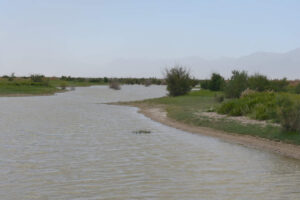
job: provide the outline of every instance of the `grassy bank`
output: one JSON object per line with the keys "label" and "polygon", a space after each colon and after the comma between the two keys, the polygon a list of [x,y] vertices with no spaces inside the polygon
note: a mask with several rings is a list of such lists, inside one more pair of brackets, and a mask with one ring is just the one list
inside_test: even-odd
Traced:
{"label": "grassy bank", "polygon": [[[263,124],[259,123],[242,123],[239,121],[226,116],[216,117],[212,117],[206,114],[217,110],[221,107],[222,103],[218,102],[216,96],[221,95],[223,92],[216,92],[205,90],[199,91],[193,91],[188,94],[183,96],[173,97],[165,97],[136,102],[132,104],[141,104],[152,107],[161,107],[165,109],[169,118],[188,124],[194,125],[196,126],[207,127],[232,133],[255,136],[269,139],[271,140],[287,142],[287,143],[300,144],[300,134],[296,132],[291,132],[283,130],[282,127],[277,124],[267,122]],[[225,100],[225,102],[229,100]]]}
{"label": "grassy bank", "polygon": [[73,87],[97,85],[103,84],[105,83],[96,83],[85,81],[77,81],[71,80],[73,81],[62,80],[58,78],[42,78],[39,80],[33,80],[27,77],[23,77],[25,78],[15,78],[12,80],[10,80],[6,78],[0,78],[0,96],[14,96],[41,95],[49,95],[53,94],[57,92],[61,92],[65,91],[66,87]]}

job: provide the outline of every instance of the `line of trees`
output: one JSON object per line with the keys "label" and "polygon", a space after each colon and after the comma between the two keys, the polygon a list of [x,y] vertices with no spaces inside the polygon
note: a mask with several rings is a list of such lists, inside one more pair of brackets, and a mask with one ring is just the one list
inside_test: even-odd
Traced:
{"label": "line of trees", "polygon": [[72,81],[84,82],[97,83],[109,83],[113,81],[116,82],[116,81],[120,83],[121,84],[130,84],[128,85],[137,84],[143,84],[148,85],[148,86],[152,84],[157,85],[161,85],[165,84],[165,81],[163,79],[153,78],[155,77],[149,78],[110,78],[106,77],[100,78],[89,78],[75,77],[67,76],[63,76],[62,75],[61,80]]}
{"label": "line of trees", "polygon": [[[278,80],[271,80],[267,78],[267,76],[256,73],[256,74],[249,76],[246,71],[241,71],[233,70],[230,79],[226,81],[220,74],[213,73],[210,80],[204,80],[200,81],[201,89],[208,89],[214,91],[224,91],[226,98],[237,98],[241,96],[242,92],[246,90],[247,88],[253,90],[260,92],[267,91],[281,92],[285,92],[289,90],[289,83],[286,78]],[[296,93],[300,93],[300,82],[296,87],[291,89]]]}
{"label": "line of trees", "polygon": [[199,81],[193,78],[192,77],[189,70],[181,66],[175,66],[172,68],[166,69],[165,74],[165,79],[170,96],[174,96],[183,95],[189,92],[191,88],[199,83],[202,89],[207,89],[213,91],[224,91],[225,97],[230,98],[239,98],[244,90],[248,89],[260,92],[266,91],[283,92],[287,91],[296,93],[300,94],[300,83],[293,87],[289,87],[289,82],[286,78],[277,80],[271,80],[267,78],[267,76],[257,73],[253,75],[248,75],[247,71],[238,71],[236,70],[232,71],[232,76],[227,80],[218,73],[212,73],[210,80],[203,80]]}
{"label": "line of trees", "polygon": [[40,74],[33,74],[29,76],[16,77],[14,73],[13,72],[10,76],[6,75],[2,76],[2,79],[7,79],[8,81],[12,81],[22,79],[28,79],[35,83],[41,83],[48,79],[57,79],[65,81],[78,82],[85,82],[97,84],[103,84],[101,83],[107,84],[113,81],[117,81],[121,84],[131,84],[129,85],[136,84],[142,84],[148,86],[152,84],[157,85],[164,85],[166,80],[152,77],[148,78],[114,78],[102,77],[94,78],[74,77],[70,76],[52,77],[45,77],[44,75]]}

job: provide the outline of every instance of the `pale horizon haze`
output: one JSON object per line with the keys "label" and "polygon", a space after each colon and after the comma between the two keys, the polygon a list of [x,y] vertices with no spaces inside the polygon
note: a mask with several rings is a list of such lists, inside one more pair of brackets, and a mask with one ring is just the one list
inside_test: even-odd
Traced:
{"label": "pale horizon haze", "polygon": [[217,72],[228,77],[233,69],[245,70],[251,73],[262,73],[272,78],[283,78],[296,79],[300,78],[300,1],[294,0],[281,1],[277,0],[246,1],[230,0],[225,1],[217,0],[204,1],[188,0],[155,0],[151,1],[141,0],[38,0],[0,0],[0,75],[10,74],[14,72],[18,76],[25,76],[35,73],[51,76],[57,76],[66,75],[88,77],[161,77],[165,67],[169,67],[175,64],[180,64],[189,68],[196,78],[208,78],[212,72]]}

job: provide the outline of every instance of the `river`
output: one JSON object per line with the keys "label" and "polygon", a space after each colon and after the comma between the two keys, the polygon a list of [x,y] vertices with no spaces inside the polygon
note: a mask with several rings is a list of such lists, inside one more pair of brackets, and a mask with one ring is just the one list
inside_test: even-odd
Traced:
{"label": "river", "polygon": [[[53,200],[140,199],[176,199],[183,200],[187,199],[228,200],[300,199],[300,161],[284,157],[279,155],[226,142],[216,138],[192,134],[162,125],[147,118],[137,112],[137,108],[103,104],[109,102],[136,100],[164,96],[166,92],[164,86],[123,86],[120,91],[111,90],[106,86],[95,86],[84,88],[78,88],[74,91],[51,96],[31,97],[0,97],[0,200],[22,200],[49,199]],[[150,130],[151,134],[135,134],[139,130]]]}

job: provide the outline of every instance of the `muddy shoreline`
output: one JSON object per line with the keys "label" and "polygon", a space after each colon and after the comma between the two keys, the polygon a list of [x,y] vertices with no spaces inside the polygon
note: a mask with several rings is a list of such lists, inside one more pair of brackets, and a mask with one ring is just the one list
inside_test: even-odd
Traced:
{"label": "muddy shoreline", "polygon": [[211,128],[195,126],[176,121],[167,117],[167,114],[164,108],[158,106],[156,107],[152,105],[151,108],[149,105],[137,103],[130,103],[122,104],[122,103],[118,105],[124,105],[131,106],[139,108],[138,112],[153,120],[161,123],[168,126],[188,132],[196,134],[200,134],[208,136],[216,137],[228,142],[240,144],[249,147],[268,151],[280,154],[281,155],[296,159],[300,159],[300,146],[297,145],[280,142],[275,141],[263,138],[247,135],[243,135],[216,130]]}

